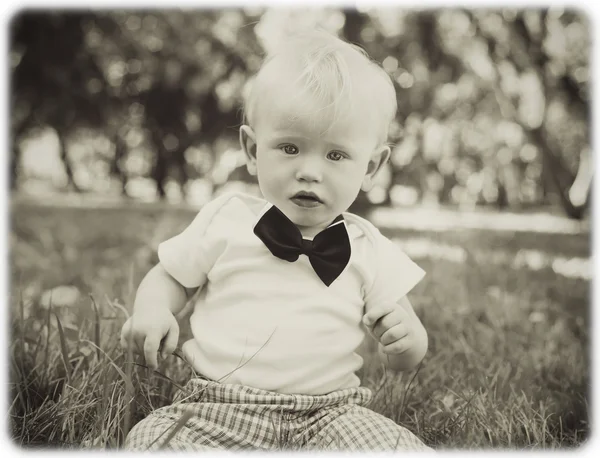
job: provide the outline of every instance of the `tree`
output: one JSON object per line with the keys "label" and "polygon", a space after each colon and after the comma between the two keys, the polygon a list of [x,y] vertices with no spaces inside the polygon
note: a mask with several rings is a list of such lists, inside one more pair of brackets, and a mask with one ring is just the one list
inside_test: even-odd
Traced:
{"label": "tree", "polygon": [[[389,131],[393,153],[383,205],[392,204],[393,187],[414,187],[421,202],[429,200],[448,205],[490,204],[502,208],[558,201],[570,217],[583,218],[590,199],[589,158],[589,26],[577,11],[500,9],[474,10],[328,9],[277,15],[273,11],[233,9],[194,11],[117,11],[90,13],[24,12],[11,23],[11,131],[13,138],[10,164],[12,188],[16,185],[20,141],[40,126],[52,127],[58,134],[70,187],[77,188],[74,169],[81,166],[68,152],[67,144],[84,128],[111,141],[110,152],[98,152],[95,161],[108,161],[107,173],[119,180],[123,194],[130,179],[138,176],[154,180],[159,198],[165,196],[167,181],[175,180],[184,192],[188,182],[210,171],[205,164],[218,162],[221,152],[237,142],[237,131],[242,119],[242,92],[247,79],[258,68],[264,53],[260,34],[277,27],[281,33],[318,23],[365,49],[389,73],[397,91],[398,114]],[[202,165],[190,158],[191,148],[201,148],[215,159]],[[373,204],[362,193],[352,210],[363,212]],[[238,179],[250,179],[240,171],[233,172]]]}
{"label": "tree", "polygon": [[[557,149],[554,143],[549,137],[549,130],[546,124],[548,117],[548,106],[555,98],[563,98],[562,102],[570,106],[581,119],[589,119],[589,104],[585,93],[586,89],[574,79],[567,67],[561,75],[555,76],[552,67],[552,59],[545,47],[548,37],[549,10],[545,9],[538,11],[518,12],[513,17],[502,19],[513,37],[508,54],[518,73],[532,72],[542,89],[541,100],[543,106],[542,115],[532,123],[519,116],[518,106],[513,106],[510,100],[496,86],[495,91],[502,104],[509,109],[512,118],[521,125],[528,134],[530,141],[539,146],[542,156],[544,185],[550,181],[567,215],[572,218],[581,219],[588,204],[588,199],[581,203],[574,204],[569,197],[569,190],[576,177],[564,160],[565,153]],[[499,59],[497,38],[481,29],[481,18],[468,13],[479,35],[485,39],[492,60]],[[570,23],[581,21],[577,16],[570,15]],[[530,22],[536,23],[537,31],[532,33]],[[585,154],[586,146],[581,147],[580,155]],[[501,79],[500,75],[496,72],[496,78]]]}
{"label": "tree", "polygon": [[14,18],[10,28],[11,48],[15,63],[11,71],[12,155],[10,164],[11,190],[16,187],[19,158],[19,143],[31,128],[42,125],[54,129],[59,139],[60,151],[70,186],[79,191],[73,176],[73,166],[69,158],[65,144],[67,135],[78,127],[87,126],[99,128],[104,122],[102,108],[107,102],[103,74],[94,58],[85,50],[85,24],[95,16],[90,13],[51,13],[35,11],[25,11]]}

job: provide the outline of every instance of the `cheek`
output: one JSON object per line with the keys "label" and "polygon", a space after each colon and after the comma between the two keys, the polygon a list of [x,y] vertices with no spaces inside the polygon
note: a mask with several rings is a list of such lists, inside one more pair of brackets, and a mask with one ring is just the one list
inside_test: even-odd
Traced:
{"label": "cheek", "polygon": [[272,162],[270,155],[268,150],[257,150],[256,161],[258,171],[263,174],[268,171]]}
{"label": "cheek", "polygon": [[285,174],[282,167],[282,164],[279,163],[278,158],[268,152],[268,151],[261,155],[257,155],[257,177],[263,186],[279,186],[281,182],[286,180]]}
{"label": "cheek", "polygon": [[342,186],[343,186],[347,189],[355,188],[359,188],[366,173],[366,166],[360,163],[353,163],[343,168],[340,168],[338,181],[340,181]]}
{"label": "cheek", "polygon": [[360,168],[354,167],[349,167],[339,171],[335,180],[331,180],[330,187],[330,191],[336,198],[340,205],[344,210],[348,208],[357,197],[361,188],[364,174]]}

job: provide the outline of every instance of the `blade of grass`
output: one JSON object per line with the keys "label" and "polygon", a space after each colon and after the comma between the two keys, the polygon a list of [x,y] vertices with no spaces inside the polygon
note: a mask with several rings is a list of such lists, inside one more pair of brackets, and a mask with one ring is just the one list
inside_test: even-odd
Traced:
{"label": "blade of grass", "polygon": [[410,394],[410,392],[413,386],[413,382],[414,382],[422,366],[422,361],[418,366],[416,370],[410,380],[407,387],[404,391],[400,409],[400,417],[403,417],[407,402],[407,400]]}
{"label": "blade of grass", "polygon": [[19,373],[18,378],[19,376],[18,384],[19,388],[17,393],[17,397],[20,402],[23,414],[23,420],[21,430],[21,437],[25,437],[24,435],[28,425],[27,420],[27,405],[23,395],[24,392],[26,392],[24,388],[23,391],[21,388],[24,384],[22,369],[20,370],[18,366],[16,369]]}
{"label": "blade of grass", "polygon": [[56,312],[52,311],[55,316],[57,323],[57,328],[58,330],[60,343],[63,362],[65,369],[67,380],[68,385],[72,385],[71,380],[71,373],[69,364],[69,360],[67,346],[63,328],[58,315]]}
{"label": "blade of grass", "polygon": [[269,343],[277,329],[276,327],[264,343],[243,363],[240,362],[235,368],[217,380],[219,382],[225,380],[231,375],[252,361],[257,354]]}
{"label": "blade of grass", "polygon": [[101,412],[106,412],[108,409],[108,397],[111,378],[108,373],[111,366],[103,366],[103,373],[102,399],[102,403],[100,404]]}
{"label": "blade of grass", "polygon": [[123,306],[118,303],[118,301],[110,301],[110,300],[106,294],[105,298],[108,304],[114,309],[116,308],[120,310],[124,314],[127,319],[131,316],[128,310]]}
{"label": "blade of grass", "polygon": [[[20,336],[20,351],[21,353],[17,363],[15,360],[13,349],[13,362],[19,379],[17,387],[24,381],[25,371],[23,366],[25,358],[25,344],[24,340],[25,332],[24,306],[22,294],[22,290],[20,290],[20,324],[19,328]],[[24,415],[27,411],[26,402],[19,390],[17,397],[19,398]],[[22,433],[25,431],[26,420],[23,420]]]}
{"label": "blade of grass", "polygon": [[[123,440],[124,442],[131,428],[131,419],[132,415],[131,410],[131,403],[134,397],[134,393],[132,379],[132,375],[133,365],[126,365],[126,393],[127,399],[124,416],[124,433]],[[133,310],[133,305],[135,300],[134,273],[134,265],[133,262],[130,266],[128,281],[127,304],[131,304],[131,310]],[[127,357],[129,361],[133,361],[133,334],[130,333],[127,344]]]}
{"label": "blade of grass", "polygon": [[[185,388],[177,383],[173,380],[167,376],[161,373],[156,370],[152,370],[152,372],[160,378],[169,382],[175,386],[177,388],[182,391],[185,391]],[[131,364],[147,369],[149,369],[149,367],[145,365],[135,362],[131,362],[127,364]]]}
{"label": "blade of grass", "polygon": [[[179,430],[182,429],[186,422],[193,416],[193,412],[190,410],[186,410],[175,424],[174,426],[167,436],[164,443],[158,448],[162,449],[166,447],[166,446],[172,439]],[[169,429],[167,429],[148,446],[149,450]]]}
{"label": "blade of grass", "polygon": [[48,371],[50,366],[49,361],[50,342],[51,326],[52,301],[50,296],[50,300],[47,312],[46,321],[47,336],[46,337],[46,345],[44,357],[44,362],[45,366],[43,371],[44,383],[47,383],[49,375]]}
{"label": "blade of grass", "polygon": [[283,445],[281,435],[281,417],[279,417],[279,425],[276,425],[275,422],[273,413],[275,413],[274,411],[270,416],[270,421],[274,431],[275,431],[277,446],[276,450],[280,450],[279,451],[283,450]]}
{"label": "blade of grass", "polygon": [[[105,358],[106,358],[112,367],[116,370],[126,383],[126,384],[130,384],[133,390],[133,386],[131,382],[131,379],[127,379],[126,374],[103,349],[100,348],[100,350]],[[95,343],[89,340],[83,339],[82,342],[87,343],[95,347]]]}
{"label": "blade of grass", "polygon": [[43,333],[39,332],[36,338],[35,345],[34,349],[31,354],[32,356],[32,360],[36,363],[37,363],[39,351],[40,351],[40,347],[42,343],[43,337]]}
{"label": "blade of grass", "polygon": [[[131,402],[134,396],[132,377],[133,365],[129,364],[126,365],[124,377],[125,377],[127,389],[126,392],[127,399],[125,411],[124,416],[124,437],[124,442],[130,430],[131,426]],[[127,357],[129,361],[133,361],[133,334],[130,334],[129,339],[127,350]]]}
{"label": "blade of grass", "polygon": [[100,344],[100,319],[99,310],[97,306],[96,302],[92,294],[90,292],[89,296],[90,296],[92,306],[94,310],[94,341],[96,345],[96,354],[99,361],[100,359],[100,350],[99,352]]}
{"label": "blade of grass", "polygon": [[20,324],[19,328],[20,336],[20,345],[21,355],[24,356],[25,354],[25,329],[24,302],[22,292],[20,289],[19,294],[19,298],[20,320]]}

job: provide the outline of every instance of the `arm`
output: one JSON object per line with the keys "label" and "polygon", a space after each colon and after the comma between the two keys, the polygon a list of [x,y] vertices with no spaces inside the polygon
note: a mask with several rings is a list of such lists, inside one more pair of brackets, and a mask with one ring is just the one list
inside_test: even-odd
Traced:
{"label": "arm", "polygon": [[404,297],[394,304],[375,308],[367,313],[364,318],[364,322],[379,343],[378,348],[379,353],[388,368],[397,371],[404,371],[414,369],[422,360],[427,352],[428,344],[428,338],[426,330],[415,313],[408,299]]}
{"label": "arm", "polygon": [[213,219],[232,195],[224,195],[206,204],[187,227],[182,232],[159,244],[157,251],[160,262],[147,273],[138,287],[134,303],[132,316],[124,323],[121,335],[121,345],[126,349],[131,349],[143,353],[148,366],[152,368],[157,368],[157,354],[160,349],[163,358],[175,350],[179,339],[179,326],[176,317],[184,308],[193,294],[206,283],[207,274],[225,245],[218,242],[219,230],[208,231],[209,226],[213,224]]}
{"label": "arm", "polygon": [[199,287],[191,288],[185,288],[168,273],[162,265],[158,264],[147,273],[138,288],[134,304],[132,316],[124,323],[121,333],[121,346],[125,349],[135,350],[143,354],[147,365],[154,370],[158,367],[157,357],[159,350],[163,359],[175,350],[179,339],[179,326],[174,315],[184,307],[188,299],[206,281],[204,276]]}
{"label": "arm", "polygon": [[[410,321],[408,334],[398,341],[401,348],[397,348],[390,345],[388,349],[380,341],[378,345],[378,353],[388,368],[395,371],[406,371],[414,369],[423,359],[427,352],[428,348],[428,336],[425,328],[414,311],[408,299],[404,297],[397,304],[404,309]],[[404,343],[400,343],[404,339]]]}
{"label": "arm", "polygon": [[148,272],[141,282],[138,288],[134,304],[134,313],[145,312],[150,312],[156,309],[156,307],[165,307],[174,315],[181,311],[187,302],[202,285],[194,288],[187,288],[182,285],[170,275],[160,263],[159,263]]}

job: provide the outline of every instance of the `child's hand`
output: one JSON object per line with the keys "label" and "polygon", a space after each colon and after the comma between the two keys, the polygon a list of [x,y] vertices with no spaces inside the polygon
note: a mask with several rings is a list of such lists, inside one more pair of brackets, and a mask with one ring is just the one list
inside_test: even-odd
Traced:
{"label": "child's hand", "polygon": [[179,326],[175,317],[170,310],[163,308],[157,308],[151,311],[146,311],[135,313],[127,320],[123,326],[121,334],[121,345],[123,349],[128,350],[131,343],[132,350],[144,355],[146,363],[152,370],[158,368],[157,354],[161,346],[163,339],[161,355],[163,359],[175,350],[179,339]]}
{"label": "child's hand", "polygon": [[383,352],[391,355],[404,353],[419,344],[418,335],[417,331],[423,326],[414,313],[410,313],[412,309],[409,311],[400,301],[399,303],[384,305],[386,306],[375,307],[364,315],[363,322],[374,337],[380,342]]}

